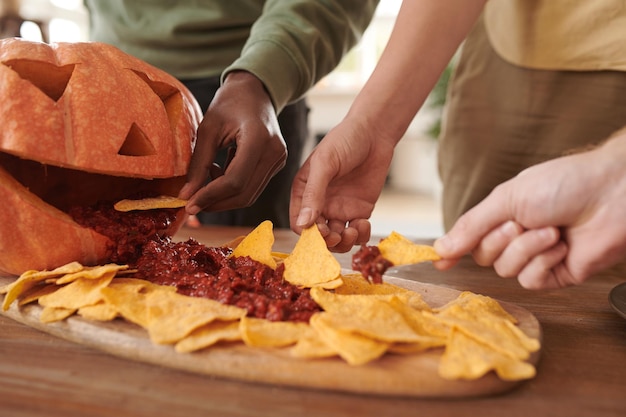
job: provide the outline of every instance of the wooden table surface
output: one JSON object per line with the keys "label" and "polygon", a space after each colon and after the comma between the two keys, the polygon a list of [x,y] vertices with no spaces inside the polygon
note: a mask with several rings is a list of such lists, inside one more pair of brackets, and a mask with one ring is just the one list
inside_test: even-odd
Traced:
{"label": "wooden table surface", "polygon": [[[612,310],[608,302],[608,293],[616,285],[626,280],[626,275],[614,272],[595,277],[582,286],[559,290],[538,292],[523,290],[515,281],[498,278],[491,269],[478,267],[468,258],[451,271],[437,272],[429,263],[389,270],[390,275],[483,294],[524,307],[537,317],[543,328],[543,350],[535,378],[502,395],[465,400],[442,400],[368,396],[289,388],[214,378],[121,359],[32,329],[4,317],[0,317],[0,415],[4,417],[31,416],[151,416],[301,416],[472,416],[626,416],[626,321]],[[200,229],[182,229],[177,239],[192,237],[208,245],[218,245],[250,230],[241,228],[208,227]],[[289,230],[275,230],[275,251],[290,252],[298,237]],[[344,267],[350,267],[351,254],[336,255]]]}

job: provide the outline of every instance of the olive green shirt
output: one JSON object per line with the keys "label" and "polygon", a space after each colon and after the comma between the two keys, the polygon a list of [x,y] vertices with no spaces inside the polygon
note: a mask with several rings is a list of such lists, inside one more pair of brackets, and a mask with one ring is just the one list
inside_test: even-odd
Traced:
{"label": "olive green shirt", "polygon": [[265,84],[277,111],[303,95],[320,79],[334,69],[349,49],[357,43],[373,15],[379,0],[112,0],[84,0],[90,14],[90,39],[111,44],[181,79],[194,79],[222,75],[234,70],[243,70],[253,73]]}

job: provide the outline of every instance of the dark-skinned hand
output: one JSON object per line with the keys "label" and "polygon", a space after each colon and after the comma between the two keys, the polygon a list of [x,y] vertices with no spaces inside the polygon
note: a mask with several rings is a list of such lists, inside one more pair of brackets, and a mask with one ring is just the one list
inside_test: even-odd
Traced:
{"label": "dark-skinned hand", "polygon": [[[193,216],[202,210],[213,211],[220,211],[250,206],[256,200],[272,177],[284,167],[287,157],[287,149],[278,124],[277,116],[270,97],[260,80],[250,73],[243,71],[236,71],[228,74],[222,86],[218,90],[199,127],[196,146],[191,161],[186,182],[178,196],[189,200],[186,207],[187,212]],[[217,153],[222,149],[229,149],[229,154],[225,163],[221,166],[216,163]]]}

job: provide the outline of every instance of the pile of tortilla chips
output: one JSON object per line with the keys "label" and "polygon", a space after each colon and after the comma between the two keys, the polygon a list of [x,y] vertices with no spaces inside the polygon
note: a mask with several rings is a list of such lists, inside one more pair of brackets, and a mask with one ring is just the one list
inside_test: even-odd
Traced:
{"label": "pile of tortilla chips", "polygon": [[[536,369],[527,361],[531,353],[539,349],[539,341],[528,337],[516,325],[516,320],[491,298],[466,292],[442,307],[432,309],[418,293],[387,283],[371,284],[358,273],[342,273],[340,264],[328,250],[316,226],[305,230],[290,254],[271,252],[274,239],[271,222],[264,222],[240,241],[230,256],[248,256],[274,268],[281,262],[285,264],[284,278],[292,284],[309,288],[313,298],[324,310],[312,316],[309,324],[298,322],[275,322],[246,316],[245,310],[208,299],[181,295],[172,287],[156,285],[144,280],[135,279],[127,266],[113,264],[91,267],[71,263],[50,271],[27,271],[12,283],[0,289],[5,295],[3,306],[5,310],[16,300],[20,306],[36,301],[42,306],[41,321],[48,322],[62,320],[74,314],[93,320],[107,321],[122,318],[146,329],[153,344],[172,344],[177,352],[190,352],[207,348],[219,342],[241,342],[251,347],[288,349],[293,357],[309,359],[338,356],[351,365],[363,365],[386,354],[417,355],[427,350],[439,348],[442,352],[438,373],[446,379],[476,379],[493,370],[503,380],[519,380],[533,377]],[[412,257],[394,254],[392,246],[385,249],[387,256],[394,257],[399,264],[433,259],[433,251],[411,250],[411,244],[395,236],[388,243],[401,242],[402,251],[413,252]]]}

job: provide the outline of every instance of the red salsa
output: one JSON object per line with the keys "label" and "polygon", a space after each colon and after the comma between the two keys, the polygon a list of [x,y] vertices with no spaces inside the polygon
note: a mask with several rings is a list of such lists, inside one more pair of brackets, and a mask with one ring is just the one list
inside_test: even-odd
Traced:
{"label": "red salsa", "polygon": [[362,245],[360,249],[352,255],[352,269],[362,274],[367,279],[373,283],[382,283],[383,281],[382,277],[388,268],[393,267],[393,263],[383,257],[378,247]]}
{"label": "red salsa", "polygon": [[166,231],[175,220],[178,209],[163,209],[144,211],[137,211],[121,212],[114,209],[112,202],[99,202],[92,206],[76,206],[69,209],[69,214],[75,222],[82,226],[90,228],[102,235],[109,237],[111,241],[109,248],[109,261],[121,264],[128,264],[133,262],[141,252],[142,248],[148,241],[156,239]]}
{"label": "red salsa", "polygon": [[320,308],[311,297],[308,289],[296,287],[283,279],[284,266],[280,265],[274,270],[248,257],[230,257],[231,249],[222,247],[207,247],[190,238],[185,242],[173,242],[171,237],[161,235],[175,219],[177,209],[162,209],[145,211],[117,212],[110,203],[100,203],[92,207],[77,207],[70,210],[70,214],[78,224],[89,227],[110,238],[112,242],[110,258],[111,262],[128,264],[132,269],[137,269],[136,277],[159,284],[175,286],[178,292],[190,296],[208,298],[246,309],[249,316],[276,321],[308,321]]}

